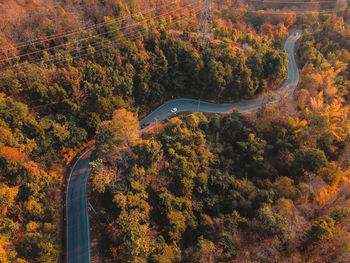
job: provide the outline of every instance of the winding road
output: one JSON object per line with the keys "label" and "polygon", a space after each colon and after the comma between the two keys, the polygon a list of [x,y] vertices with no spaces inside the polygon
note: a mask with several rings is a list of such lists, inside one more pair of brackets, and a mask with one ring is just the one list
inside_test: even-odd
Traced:
{"label": "winding road", "polygon": [[[79,157],[72,168],[68,179],[66,197],[66,257],[68,263],[90,263],[90,247],[89,224],[87,197],[87,182],[91,169],[89,164],[91,151],[91,147]],[[264,100],[263,96],[257,98],[230,104],[218,104],[190,99],[174,99],[166,102],[140,121],[140,125],[149,124],[141,131],[146,131],[150,129],[160,122],[175,114],[169,111],[173,108],[177,108],[177,112],[197,112],[220,113],[229,113],[236,109],[239,112],[245,112],[257,109],[261,106]],[[288,55],[288,60],[287,77],[282,86],[274,92],[277,94],[283,92],[288,95],[293,93],[299,81],[299,71],[294,57],[295,43],[301,37],[302,31],[298,30],[290,35],[286,41],[284,48]]]}
{"label": "winding road", "polygon": [[[170,109],[177,108],[177,112],[197,112],[220,113],[229,113],[236,109],[239,112],[246,112],[255,110],[261,107],[264,97],[260,95],[260,97],[253,99],[230,104],[218,104],[212,103],[191,99],[185,99],[185,98],[169,100],[160,106],[147,116],[140,121],[140,125],[151,123],[142,131],[146,131],[154,127],[157,122],[161,122],[175,113],[170,112]],[[289,95],[293,93],[299,82],[299,71],[294,57],[295,43],[301,37],[302,31],[298,29],[289,36],[285,43],[284,49],[288,55],[287,77],[282,86],[274,91],[278,96],[278,93],[285,92]]]}

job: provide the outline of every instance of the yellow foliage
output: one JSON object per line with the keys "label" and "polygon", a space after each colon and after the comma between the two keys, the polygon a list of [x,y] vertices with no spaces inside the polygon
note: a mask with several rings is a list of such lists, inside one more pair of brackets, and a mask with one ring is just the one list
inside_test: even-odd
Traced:
{"label": "yellow foliage", "polygon": [[324,110],[323,108],[322,114],[328,117],[330,125],[330,132],[336,137],[338,141],[341,141],[345,139],[349,133],[350,128],[348,120],[348,113],[349,109],[347,107],[343,107],[341,103],[337,100],[334,99],[331,104],[325,105]]}
{"label": "yellow foliage", "polygon": [[46,180],[48,177],[47,173],[39,168],[37,164],[31,161],[24,163],[23,166],[27,172],[29,177],[38,181],[45,178]]}
{"label": "yellow foliage", "polygon": [[323,98],[323,91],[321,91],[318,95],[317,97],[311,97],[310,100],[310,105],[312,110],[321,110],[323,106],[324,101]]}
{"label": "yellow foliage", "polygon": [[339,188],[338,187],[338,183],[336,183],[331,186],[327,185],[316,194],[316,199],[315,197],[316,203],[320,206],[324,206],[328,204],[329,204],[336,199],[338,192]]}
{"label": "yellow foliage", "polygon": [[41,224],[37,222],[31,221],[26,225],[26,231],[29,232],[35,232],[40,228]]}
{"label": "yellow foliage", "polygon": [[122,109],[114,111],[113,115],[112,122],[113,131],[117,131],[114,133],[115,139],[116,139],[124,142],[133,145],[140,140],[139,132],[139,123],[135,116],[130,112],[125,109]]}
{"label": "yellow foliage", "polygon": [[3,186],[1,187],[0,188],[0,204],[1,214],[4,215],[7,213],[7,208],[13,206],[15,202],[15,197],[17,196],[19,188],[18,186],[14,187],[11,187]]}
{"label": "yellow foliage", "polygon": [[111,183],[114,178],[114,172],[104,167],[103,167],[100,171],[94,174],[93,179],[93,190],[98,192],[100,193],[104,193],[105,191],[105,187]]}
{"label": "yellow foliage", "polygon": [[307,121],[305,120],[301,120],[300,122],[299,118],[296,118],[288,117],[288,126],[291,128],[306,127],[307,123]]}
{"label": "yellow foliage", "polygon": [[10,130],[3,127],[0,127],[0,142],[7,144],[13,143],[17,141],[16,140]]}
{"label": "yellow foliage", "polygon": [[43,211],[42,208],[42,204],[37,202],[38,201],[32,200],[26,201],[24,205],[26,209],[29,213],[36,215],[41,215]]}

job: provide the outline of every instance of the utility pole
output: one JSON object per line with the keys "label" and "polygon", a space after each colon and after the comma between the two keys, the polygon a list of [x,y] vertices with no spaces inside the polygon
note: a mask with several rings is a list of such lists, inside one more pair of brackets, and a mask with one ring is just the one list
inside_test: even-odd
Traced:
{"label": "utility pole", "polygon": [[212,5],[211,0],[204,0],[203,9],[201,13],[201,14],[198,27],[197,35],[199,38],[203,48],[206,45],[208,40],[212,40],[213,39],[212,26],[212,20],[211,13]]}
{"label": "utility pole", "polygon": [[200,98],[198,101],[198,105],[197,112],[199,112],[200,106]]}

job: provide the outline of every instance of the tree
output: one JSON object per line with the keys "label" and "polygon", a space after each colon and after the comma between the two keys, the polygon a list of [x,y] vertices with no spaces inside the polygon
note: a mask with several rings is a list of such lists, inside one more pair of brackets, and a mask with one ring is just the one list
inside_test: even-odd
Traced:
{"label": "tree", "polygon": [[215,261],[216,248],[214,243],[209,240],[203,238],[203,236],[201,236],[198,241],[196,248],[196,250],[192,256],[192,262],[207,263],[214,263]]}
{"label": "tree", "polygon": [[170,212],[167,217],[168,218],[169,226],[168,232],[169,234],[170,239],[176,241],[176,242],[180,240],[182,236],[186,229],[186,220],[182,213],[178,211],[170,211]]}
{"label": "tree", "polygon": [[335,223],[333,219],[327,216],[324,217],[324,218],[314,221],[309,229],[307,230],[306,235],[306,239],[305,241],[306,245],[313,245],[318,243],[324,239],[329,239],[333,236],[335,228]]}
{"label": "tree", "polygon": [[276,193],[279,197],[283,197],[288,198],[293,200],[296,199],[297,195],[297,190],[294,184],[293,180],[287,177],[279,177],[274,183],[273,185]]}
{"label": "tree", "polygon": [[103,122],[98,125],[96,135],[96,144],[95,142],[96,149],[94,153],[96,157],[95,159],[102,157],[106,161],[110,162],[116,159],[121,150],[125,146],[131,146],[135,144],[139,139],[139,123],[132,113],[124,109],[114,111],[112,120]]}
{"label": "tree", "polygon": [[0,158],[2,158],[10,162],[17,163],[15,162],[19,162],[22,163],[25,159],[26,158],[25,154],[22,153],[15,149],[14,148],[5,146],[5,147],[0,148]]}
{"label": "tree", "polygon": [[162,158],[163,153],[161,149],[161,144],[152,138],[151,140],[144,140],[137,144],[136,145],[133,149],[135,153],[138,157],[137,161],[139,165],[141,165],[146,168],[150,168]]}
{"label": "tree", "polygon": [[171,263],[180,262],[181,260],[181,251],[179,247],[174,243],[170,245],[167,245],[165,241],[163,236],[160,235],[160,236],[156,238],[155,242],[153,243],[154,247],[153,254],[151,258],[151,262],[158,263]]}
{"label": "tree", "polygon": [[347,208],[346,208],[339,206],[335,206],[330,209],[330,217],[336,221],[337,222],[344,220],[346,220],[350,218],[350,210]]}
{"label": "tree", "polygon": [[321,168],[326,166],[328,162],[323,151],[315,148],[300,148],[302,149],[297,149],[294,154],[295,159],[291,165],[291,168],[295,174],[301,173],[310,172],[314,173],[319,171]]}
{"label": "tree", "polygon": [[262,234],[266,236],[282,235],[287,228],[287,220],[281,215],[272,209],[269,205],[265,205],[265,206],[259,209],[257,213],[258,222],[257,225],[258,229],[261,233]]}
{"label": "tree", "polygon": [[139,214],[138,210],[131,210],[129,211],[122,211],[120,216],[117,221],[121,236],[122,237],[118,237],[122,240],[122,248],[120,252],[117,256],[122,262],[131,263],[146,263],[151,251],[150,241],[147,235],[148,229],[148,223],[144,222],[143,217]]}
{"label": "tree", "polygon": [[17,196],[19,189],[18,187],[9,187],[1,183],[0,186],[0,210],[1,215],[6,215],[7,209],[15,204],[15,197]]}

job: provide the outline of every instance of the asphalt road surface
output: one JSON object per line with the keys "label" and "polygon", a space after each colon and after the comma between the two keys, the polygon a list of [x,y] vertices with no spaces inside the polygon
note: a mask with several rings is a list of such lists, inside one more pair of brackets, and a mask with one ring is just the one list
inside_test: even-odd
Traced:
{"label": "asphalt road surface", "polygon": [[90,263],[90,247],[89,226],[89,222],[87,200],[87,182],[91,169],[89,164],[90,160],[91,148],[81,155],[75,163],[71,171],[67,186],[66,201],[66,242],[67,247],[66,249],[67,263]]}
{"label": "asphalt road surface", "polygon": [[[68,263],[90,263],[90,248],[89,225],[87,198],[87,182],[91,169],[89,163],[89,159],[91,152],[91,148],[80,156],[72,168],[70,176],[68,180],[66,198],[66,242],[67,246],[66,250],[67,260]],[[172,108],[177,108],[177,112],[198,112],[221,113],[229,113],[235,110],[242,112],[251,111],[260,108],[265,97],[259,97],[254,99],[239,102],[231,104],[218,104],[190,99],[175,99],[166,102],[140,121],[140,125],[148,123],[150,124],[141,131],[146,131],[152,128],[157,122],[161,122],[176,113],[169,112]],[[292,94],[299,81],[299,72],[294,57],[295,42],[301,37],[302,31],[294,31],[285,42],[285,50],[288,54],[288,76],[284,83],[275,93],[283,92],[286,94]]]}
{"label": "asphalt road surface", "polygon": [[[171,109],[176,108],[177,112],[197,112],[220,113],[229,113],[236,109],[239,112],[248,112],[260,108],[264,100],[266,100],[264,96],[260,96],[260,97],[253,99],[230,104],[218,104],[186,98],[169,100],[160,106],[140,121],[140,125],[149,124],[141,131],[147,131],[153,127],[158,123],[166,119],[175,114],[170,111]],[[295,43],[301,36],[302,32],[301,30],[297,30],[290,35],[286,41],[284,48],[288,55],[287,77],[282,86],[275,91],[278,99],[279,93],[283,93],[286,95],[290,95],[295,89],[299,81],[299,71],[294,57]]]}

